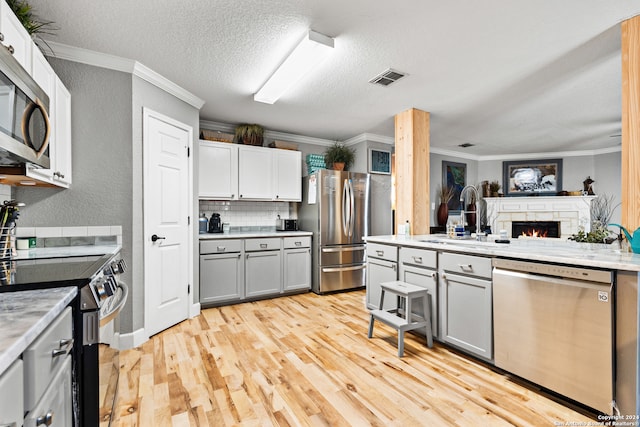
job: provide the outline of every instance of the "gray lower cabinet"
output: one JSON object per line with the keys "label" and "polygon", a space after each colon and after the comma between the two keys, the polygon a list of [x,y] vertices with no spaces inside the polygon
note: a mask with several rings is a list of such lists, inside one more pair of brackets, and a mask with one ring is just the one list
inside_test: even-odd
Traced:
{"label": "gray lower cabinet", "polygon": [[283,287],[285,292],[289,291],[311,289],[311,236],[303,236],[301,237],[287,237],[283,239]]}
{"label": "gray lower cabinet", "polygon": [[439,279],[441,340],[489,361],[493,360],[492,299],[491,259],[487,258],[453,253],[440,253]]}
{"label": "gray lower cabinet", "polygon": [[[438,339],[438,295],[437,252],[432,250],[428,250],[404,247],[399,248],[399,280],[427,289],[430,299],[430,313],[433,337]],[[412,311],[422,317],[424,317],[424,307],[421,299],[416,299],[412,305]],[[425,327],[415,330],[421,334],[426,334]]]}
{"label": "gray lower cabinet", "polygon": [[0,426],[18,426],[22,425],[24,416],[23,377],[23,361],[18,359],[0,376],[0,396],[3,396],[0,400]]}
{"label": "gray lower cabinet", "polygon": [[227,240],[222,239],[216,240],[200,241],[200,292],[199,299],[202,304],[240,301],[244,296],[244,260],[242,256],[243,241],[241,239],[235,240]]}
{"label": "gray lower cabinet", "polygon": [[[366,247],[367,259],[366,286],[366,302],[369,309],[379,309],[381,290],[380,283],[398,280],[397,261],[398,247],[389,245],[383,245],[375,243],[367,243]],[[395,308],[396,304],[395,298],[387,297],[385,299],[383,309],[390,309]]]}
{"label": "gray lower cabinet", "polygon": [[282,263],[281,238],[258,238],[245,240],[245,276],[246,298],[282,293],[283,288],[282,275]]}

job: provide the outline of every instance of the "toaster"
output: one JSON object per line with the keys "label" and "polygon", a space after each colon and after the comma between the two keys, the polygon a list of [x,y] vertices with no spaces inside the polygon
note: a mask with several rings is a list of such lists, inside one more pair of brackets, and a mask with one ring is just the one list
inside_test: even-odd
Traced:
{"label": "toaster", "polygon": [[297,224],[297,220],[293,219],[277,219],[276,222],[276,230],[279,231],[297,231],[298,229]]}

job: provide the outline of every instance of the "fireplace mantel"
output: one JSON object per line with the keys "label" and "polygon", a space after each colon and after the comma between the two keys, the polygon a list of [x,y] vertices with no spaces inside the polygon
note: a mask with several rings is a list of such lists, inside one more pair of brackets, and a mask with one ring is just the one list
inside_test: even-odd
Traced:
{"label": "fireplace mantel", "polygon": [[586,232],[590,231],[590,210],[591,202],[598,196],[535,196],[533,197],[510,197],[484,198],[486,204],[487,222],[496,233],[500,230],[507,230],[511,234],[511,221],[561,221],[561,238],[566,238],[578,232],[581,226]]}

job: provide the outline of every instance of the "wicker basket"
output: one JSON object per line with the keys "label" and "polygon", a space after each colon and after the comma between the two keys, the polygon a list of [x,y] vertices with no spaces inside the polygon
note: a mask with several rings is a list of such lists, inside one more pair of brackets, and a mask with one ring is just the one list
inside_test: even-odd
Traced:
{"label": "wicker basket", "polygon": [[200,139],[211,141],[220,142],[233,143],[234,136],[233,134],[223,133],[218,131],[208,130],[200,130]]}

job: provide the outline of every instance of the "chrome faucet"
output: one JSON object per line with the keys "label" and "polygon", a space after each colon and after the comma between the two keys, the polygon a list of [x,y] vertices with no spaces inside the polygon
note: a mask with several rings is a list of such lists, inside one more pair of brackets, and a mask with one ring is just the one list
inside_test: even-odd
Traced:
{"label": "chrome faucet", "polygon": [[460,193],[461,215],[461,223],[464,224],[465,222],[465,214],[464,197],[466,191],[471,190],[474,192],[476,203],[476,239],[480,240],[480,218],[478,214],[477,216],[478,211],[479,201],[479,194],[478,190],[475,186],[471,185],[466,185]]}

